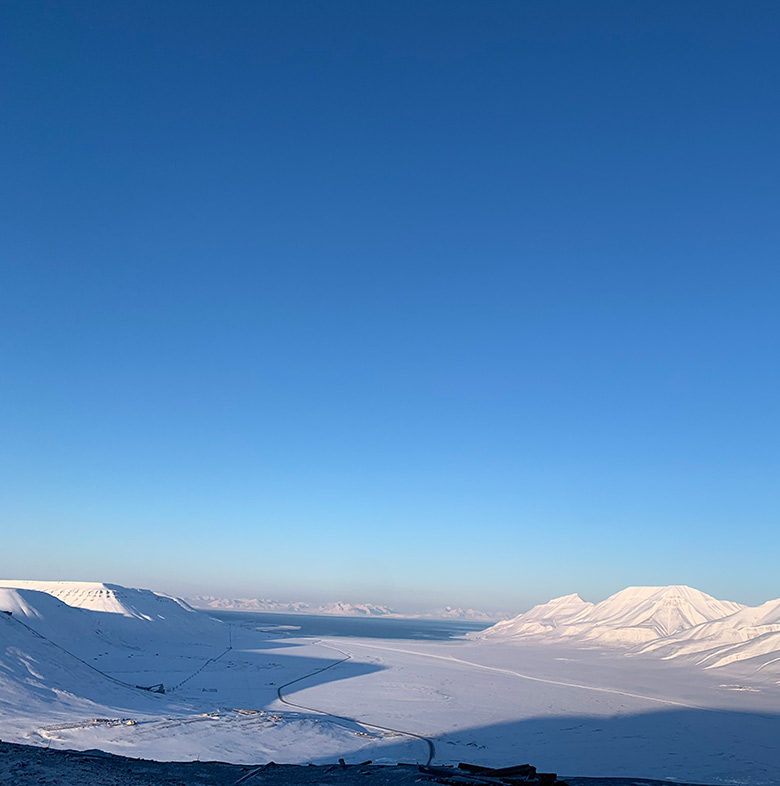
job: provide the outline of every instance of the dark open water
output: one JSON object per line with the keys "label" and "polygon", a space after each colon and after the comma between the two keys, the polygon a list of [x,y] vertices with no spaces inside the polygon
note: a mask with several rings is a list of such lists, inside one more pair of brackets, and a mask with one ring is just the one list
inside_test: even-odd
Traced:
{"label": "dark open water", "polygon": [[284,626],[282,630],[290,635],[394,639],[445,640],[457,639],[469,632],[486,629],[491,623],[433,620],[385,618],[342,617],[330,615],[314,615],[208,610],[210,616],[244,626],[268,629]]}

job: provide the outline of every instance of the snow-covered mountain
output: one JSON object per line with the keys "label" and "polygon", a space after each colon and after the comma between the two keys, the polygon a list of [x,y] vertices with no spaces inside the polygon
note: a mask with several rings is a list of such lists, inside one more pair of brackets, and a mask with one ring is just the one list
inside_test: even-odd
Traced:
{"label": "snow-covered mountain", "polygon": [[301,614],[328,614],[340,616],[385,617],[490,622],[505,618],[509,615],[484,612],[470,608],[466,609],[448,606],[414,614],[405,614],[383,605],[364,603],[355,604],[339,601],[318,605],[302,602],[289,602],[251,598],[228,599],[211,596],[199,596],[185,599],[189,605],[198,609],[236,611]]}
{"label": "snow-covered mountain", "polygon": [[780,672],[780,599],[776,599],[755,607],[744,607],[728,616],[677,632],[671,636],[651,642],[638,651],[643,654],[653,653],[665,659],[686,658],[708,668],[713,668],[755,658],[756,667],[763,669],[768,666],[775,666],[770,670]]}
{"label": "snow-covered mountain", "polygon": [[[260,708],[277,695],[269,676],[284,682],[301,674],[300,658],[289,663],[262,649],[268,637],[259,631],[241,630],[246,650],[231,651],[232,627],[160,595],[159,603],[152,593],[110,585],[75,583],[65,586],[52,582],[6,581],[25,587],[0,587],[0,737],[5,741],[72,749],[99,749],[166,760],[192,760],[199,756],[250,762],[259,757],[307,761],[319,755],[332,759],[364,747],[364,737],[354,734],[362,727],[311,719],[304,713],[270,717]],[[249,709],[224,709],[213,699],[215,672],[220,696],[228,707],[244,707],[249,692]],[[45,586],[82,608],[29,586]]]}
{"label": "snow-covered mountain", "polygon": [[185,599],[194,608],[206,610],[247,611],[277,613],[317,613],[317,607],[305,602],[289,602],[252,598],[237,598],[233,599],[210,596],[199,596]]}
{"label": "snow-covered mountain", "polygon": [[744,608],[741,604],[719,600],[698,590],[681,585],[662,587],[630,587],[611,596],[598,604],[586,603],[576,595],[564,596],[537,607],[508,621],[496,625],[481,634],[486,639],[517,638],[531,636],[545,640],[572,640],[584,643],[624,646],[633,646],[657,640],[704,623],[723,618]]}
{"label": "snow-covered mountain", "polygon": [[364,604],[353,604],[341,602],[333,602],[319,607],[317,613],[344,616],[369,616],[373,617],[386,616],[396,616],[395,612],[387,607],[368,603]]}
{"label": "snow-covered mountain", "polygon": [[186,614],[196,614],[195,610],[181,599],[144,589],[128,588],[118,585],[95,582],[10,580],[0,580],[0,587],[29,589],[47,593],[68,605],[74,607],[148,620],[170,619],[172,615],[180,619]]}
{"label": "snow-covered mountain", "polygon": [[444,620],[471,621],[476,622],[494,622],[497,620],[505,619],[508,615],[504,613],[490,613],[468,608],[466,609],[458,607],[444,606],[446,607],[435,609],[416,616],[420,618]]}
{"label": "snow-covered mountain", "polygon": [[73,652],[77,652],[82,657],[100,648],[104,642],[98,622],[98,616],[86,610],[72,607],[53,596],[41,591],[21,588],[0,587],[0,610],[38,634]]}
{"label": "snow-covered mountain", "polygon": [[630,587],[611,596],[571,621],[572,626],[583,626],[582,634],[589,640],[610,643],[631,645],[664,637],[709,621],[719,619],[740,610],[744,606],[730,601],[722,601],[693,588],[680,585],[663,587]]}
{"label": "snow-covered mountain", "polygon": [[367,603],[359,604],[354,604],[338,601],[320,605],[315,605],[303,602],[287,602],[262,599],[226,599],[207,596],[201,596],[188,599],[189,604],[200,609],[206,609],[238,611],[250,611],[275,613],[312,614],[328,614],[342,616],[397,616],[396,612],[385,606]]}
{"label": "snow-covered mountain", "polygon": [[119,585],[90,582],[61,582],[18,580],[0,580],[0,611],[8,611],[37,632],[82,658],[91,657],[106,644],[123,649],[136,649],[154,642],[193,640],[204,642],[214,640],[223,641],[227,634],[222,623],[192,608],[182,600],[148,590],[123,587]]}
{"label": "snow-covered mountain", "polygon": [[516,638],[524,636],[548,634],[565,625],[582,613],[593,607],[592,603],[583,601],[577,594],[569,594],[536,606],[530,610],[515,617],[498,623],[482,632],[480,638]]}

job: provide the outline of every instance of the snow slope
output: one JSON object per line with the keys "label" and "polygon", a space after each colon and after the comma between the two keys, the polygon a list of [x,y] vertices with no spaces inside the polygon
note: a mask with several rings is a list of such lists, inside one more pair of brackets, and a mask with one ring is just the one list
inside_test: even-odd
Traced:
{"label": "snow slope", "polygon": [[[155,638],[167,638],[190,639],[216,636],[224,638],[224,625],[194,609],[182,600],[146,589],[129,588],[114,584],[91,582],[66,582],[15,580],[0,580],[0,588],[13,588],[45,594],[57,600],[73,610],[79,610],[83,613],[78,619],[81,628],[99,632],[104,639],[120,646],[135,647],[140,646]],[[49,624],[55,618],[42,614],[41,624]],[[60,608],[55,619],[63,619],[64,612]],[[43,601],[39,598],[33,602],[34,607]]]}
{"label": "snow slope", "polygon": [[629,587],[594,605],[583,601],[576,594],[555,599],[470,637],[475,640],[520,642],[615,647],[628,650],[631,655],[651,656],[664,660],[676,659],[709,669],[742,663],[741,670],[731,670],[736,677],[752,676],[760,672],[763,680],[780,681],[780,598],[755,607],[746,607],[730,601],[723,601],[687,586],[674,585],[665,587]]}
{"label": "snow slope", "polygon": [[9,612],[13,618],[27,626],[41,636],[82,657],[89,657],[105,647],[106,640],[101,634],[96,615],[86,610],[71,607],[49,594],[37,590],[0,587],[0,611]]}
{"label": "snow slope", "polygon": [[[276,702],[275,681],[268,682],[268,675],[283,682],[300,676],[316,666],[329,665],[333,660],[291,658],[283,666],[271,640],[255,632],[243,631],[238,634],[246,640],[230,659],[194,662],[174,644],[167,652],[157,653],[157,668],[173,672],[181,660],[191,677],[181,689],[163,696],[123,685],[26,627],[22,620],[40,619],[41,608],[32,608],[29,597],[22,594],[11,598],[15,607],[12,615],[0,614],[0,738],[9,741],[80,750],[96,748],[133,756],[141,755],[164,760],[193,760],[197,758],[252,763],[274,760],[281,762],[333,761],[342,756],[351,761],[397,755],[412,761],[424,748],[418,741],[407,739],[400,745],[396,736],[377,733],[355,723],[304,712],[265,711]],[[53,609],[69,608],[63,604],[44,609],[49,616]],[[220,685],[218,696],[210,686]]]}
{"label": "snow slope", "polygon": [[[420,737],[383,732],[375,724],[431,738],[438,763],[466,760],[493,765],[515,762],[520,754],[542,767],[594,776],[657,777],[696,782],[766,786],[780,782],[780,752],[775,744],[780,708],[780,685],[763,678],[774,666],[755,668],[756,657],[707,670],[683,659],[669,664],[655,651],[626,658],[624,648],[591,647],[588,640],[570,636],[524,635],[484,641],[361,639],[313,640],[304,636],[263,634],[248,626],[215,623],[202,631],[177,624],[175,615],[152,619],[142,593],[118,593],[139,615],[72,607],[40,590],[4,588],[0,593],[0,606],[13,615],[0,614],[0,739],[66,748],[98,748],[133,756],[183,760],[199,757],[243,763],[362,760],[419,761],[427,749]],[[593,625],[673,624],[691,622],[688,603],[698,607],[702,598],[651,591],[625,594],[600,608]],[[757,645],[775,635],[780,602],[742,610],[720,620],[749,638],[732,646]],[[526,624],[544,624],[551,635],[572,627],[568,620],[589,617],[597,607],[570,596],[526,613]],[[30,630],[28,624],[54,637],[83,633],[85,656],[81,660]],[[137,633],[134,650],[103,638],[106,630],[126,635],[129,628]],[[120,684],[116,680],[137,685],[164,682],[169,692],[157,695]],[[686,632],[693,641],[713,622],[707,622],[661,639],[673,643]],[[664,597],[686,616],[662,615]],[[294,707],[278,702],[279,688]],[[181,609],[185,618],[209,618]]]}
{"label": "snow slope", "polygon": [[[38,724],[43,719],[103,716],[122,716],[142,710],[153,711],[159,706],[155,695],[123,686],[97,671],[47,639],[37,635],[14,617],[18,615],[28,620],[37,613],[28,606],[25,598],[20,597],[13,615],[0,614],[0,719],[12,718],[16,725]],[[5,729],[2,737],[9,739]],[[114,706],[110,711],[106,706],[110,704]]]}
{"label": "snow slope", "polygon": [[11,580],[0,580],[0,587],[12,587],[28,589],[44,592],[57,598],[69,606],[149,620],[184,619],[184,614],[197,614],[193,608],[180,599],[143,589],[127,588],[119,585],[94,582]]}
{"label": "snow slope", "polygon": [[740,604],[720,600],[688,586],[673,585],[664,587],[629,587],[596,604],[585,603],[576,595],[564,596],[537,607],[508,621],[497,624],[483,633],[482,638],[488,639],[539,636],[551,640],[569,639],[586,643],[622,646],[632,646],[662,638],[706,622],[724,617],[743,608]]}
{"label": "snow slope", "polygon": [[667,636],[705,622],[721,618],[742,609],[742,605],[727,601],[722,601],[693,588],[679,585],[663,587],[630,587],[613,595],[573,620],[572,625],[585,625],[584,637],[589,640],[608,643],[631,644]]}
{"label": "snow slope", "polygon": [[511,619],[499,622],[476,636],[476,638],[497,638],[501,639],[521,637],[527,635],[548,634],[565,625],[588,609],[592,608],[593,604],[582,600],[577,594],[570,594],[552,600],[544,604],[537,605],[530,610]]}
{"label": "snow slope", "polygon": [[[0,644],[0,739],[78,749],[96,748],[132,755],[143,755],[170,760],[205,758],[246,763],[267,760],[292,762],[334,760],[343,755],[353,761],[399,755],[412,760],[425,750],[419,740],[381,733],[346,720],[323,717],[315,713],[278,711],[276,686],[334,665],[333,651],[302,642],[294,647],[253,630],[237,630],[173,603],[157,604],[151,593],[108,585],[61,586],[62,596],[98,609],[71,607],[49,593],[27,588],[46,584],[20,581],[26,588],[0,587]],[[164,683],[168,692],[160,694],[137,688]],[[202,626],[182,624],[176,607],[188,622],[191,617],[203,622]],[[375,667],[366,666],[351,671],[359,673]]]}
{"label": "snow slope", "polygon": [[770,671],[780,673],[780,598],[755,607],[745,607],[724,618],[707,622],[675,634],[664,639],[651,642],[638,651],[643,654],[655,654],[665,659],[687,658],[707,667],[712,668],[756,658],[756,667],[761,669],[775,665]]}
{"label": "snow slope", "polygon": [[[44,582],[3,579],[0,583],[0,610],[11,611],[15,617],[38,633],[104,673],[133,685],[151,685],[162,683],[168,687],[178,684],[200,664],[223,653],[229,644],[229,626],[164,595],[115,585],[83,582]],[[175,650],[176,657],[164,657]]]}

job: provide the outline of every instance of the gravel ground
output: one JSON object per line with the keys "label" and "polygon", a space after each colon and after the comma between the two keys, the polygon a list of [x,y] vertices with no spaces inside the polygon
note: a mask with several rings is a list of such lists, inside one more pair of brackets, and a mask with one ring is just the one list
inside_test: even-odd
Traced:
{"label": "gravel ground", "polygon": [[[127,758],[97,751],[78,752],[58,750],[0,742],[0,785],[7,786],[122,786],[313,786],[410,786],[427,783],[436,786],[436,781],[422,774],[416,765],[404,764],[395,766],[377,765],[315,766],[266,764],[261,766],[244,766],[213,762],[160,762]],[[571,786],[664,786],[665,782],[641,779],[561,777]],[[452,776],[460,776],[464,774],[453,769]],[[674,786],[692,786],[676,782]]]}

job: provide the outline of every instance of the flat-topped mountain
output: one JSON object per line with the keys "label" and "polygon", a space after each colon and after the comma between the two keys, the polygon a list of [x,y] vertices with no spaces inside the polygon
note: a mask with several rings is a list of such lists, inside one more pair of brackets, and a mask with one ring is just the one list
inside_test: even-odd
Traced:
{"label": "flat-topped mountain", "polygon": [[13,587],[34,590],[46,593],[58,599],[69,606],[142,619],[168,619],[172,613],[180,617],[183,611],[189,614],[195,613],[193,608],[181,599],[145,589],[128,588],[120,585],[97,582],[13,580],[0,580],[0,587]]}
{"label": "flat-topped mountain", "polygon": [[222,623],[195,610],[182,600],[149,590],[123,587],[119,585],[95,582],[73,582],[14,580],[0,580],[0,611],[8,611],[38,633],[58,642],[81,657],[95,649],[97,640],[123,649],[134,649],[156,641],[190,639],[223,641],[227,636]]}

